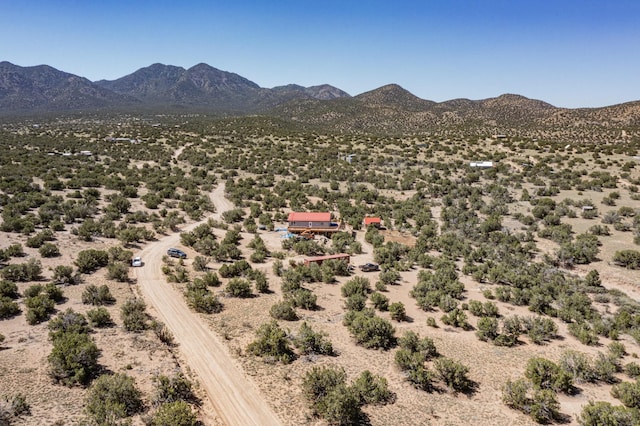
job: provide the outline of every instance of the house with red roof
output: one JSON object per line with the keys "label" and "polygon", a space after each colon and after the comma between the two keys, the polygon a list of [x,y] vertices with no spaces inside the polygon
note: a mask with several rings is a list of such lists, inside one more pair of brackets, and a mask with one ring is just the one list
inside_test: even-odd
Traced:
{"label": "house with red roof", "polygon": [[320,233],[335,232],[341,229],[340,224],[331,221],[331,212],[291,212],[288,217],[288,231],[294,233],[309,231],[315,233]]}

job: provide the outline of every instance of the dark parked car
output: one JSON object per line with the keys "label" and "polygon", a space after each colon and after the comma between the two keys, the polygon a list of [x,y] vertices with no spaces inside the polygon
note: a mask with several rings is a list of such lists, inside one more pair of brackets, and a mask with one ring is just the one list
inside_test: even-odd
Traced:
{"label": "dark parked car", "polygon": [[174,248],[169,248],[167,251],[167,255],[172,257],[179,258],[183,259],[187,257],[186,253],[181,250]]}
{"label": "dark parked car", "polygon": [[365,263],[367,264],[361,265],[359,266],[360,270],[364,272],[370,272],[377,271],[379,270],[379,266],[378,264],[370,263]]}

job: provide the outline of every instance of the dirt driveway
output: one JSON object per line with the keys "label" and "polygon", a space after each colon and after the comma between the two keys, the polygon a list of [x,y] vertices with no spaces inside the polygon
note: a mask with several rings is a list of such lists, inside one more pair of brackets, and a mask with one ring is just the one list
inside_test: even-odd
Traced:
{"label": "dirt driveway", "polygon": [[[229,425],[278,425],[282,423],[264,400],[254,384],[246,377],[241,369],[235,365],[226,348],[217,335],[205,325],[197,314],[189,310],[182,295],[167,283],[161,271],[163,256],[168,248],[177,245],[180,237],[177,233],[162,238],[143,249],[141,255],[145,263],[143,267],[135,269],[140,291],[146,302],[154,308],[160,320],[164,322],[172,332],[181,352],[191,369],[197,374],[200,383],[222,419]],[[224,196],[224,186],[222,182],[211,195],[217,212],[212,216],[219,218],[222,212],[234,207]],[[189,230],[199,224],[194,223],[184,229]]]}

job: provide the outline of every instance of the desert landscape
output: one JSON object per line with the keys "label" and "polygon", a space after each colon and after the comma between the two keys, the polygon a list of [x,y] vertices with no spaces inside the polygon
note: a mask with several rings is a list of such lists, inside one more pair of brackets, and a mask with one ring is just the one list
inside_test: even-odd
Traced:
{"label": "desert landscape", "polygon": [[[264,117],[214,118],[197,114],[160,116],[101,114],[90,117],[24,118],[4,119],[1,125],[0,233],[2,296],[0,323],[0,423],[21,425],[62,424],[337,424],[526,425],[540,423],[595,425],[606,415],[622,424],[637,424],[639,362],[640,181],[638,132],[594,131],[586,141],[587,127],[561,134],[529,128],[498,133],[456,128],[402,135],[334,132]],[[328,212],[337,228],[329,232],[288,232],[290,212]],[[347,253],[349,262],[314,258]],[[169,247],[184,251],[186,258],[168,256]],[[363,224],[367,217],[379,218],[380,227]],[[378,266],[369,273],[358,268],[368,262]],[[141,266],[131,267],[132,258],[141,257]]]}

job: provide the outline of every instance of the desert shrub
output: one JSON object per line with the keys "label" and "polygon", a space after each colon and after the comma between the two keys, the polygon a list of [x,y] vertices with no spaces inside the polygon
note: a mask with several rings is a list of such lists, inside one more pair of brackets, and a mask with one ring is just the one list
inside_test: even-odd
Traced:
{"label": "desert shrub", "polygon": [[357,276],[352,279],[346,282],[341,288],[341,293],[343,297],[348,297],[354,294],[358,294],[362,295],[366,298],[371,290],[369,280],[366,278]]}
{"label": "desert shrub", "polygon": [[173,334],[169,328],[163,322],[153,320],[151,324],[151,328],[153,329],[154,333],[159,340],[167,346],[171,347],[175,345],[175,339]]}
{"label": "desert shrub", "polygon": [[12,244],[4,250],[4,254],[9,257],[14,258],[18,257],[22,257],[25,255],[24,250],[21,244],[19,243],[16,243]]}
{"label": "desert shrub", "polygon": [[558,401],[556,393],[550,389],[539,389],[534,392],[533,398],[529,409],[529,413],[534,420],[539,423],[549,423],[558,417],[560,405]]}
{"label": "desert shrub", "polygon": [[529,317],[522,320],[522,322],[527,335],[533,343],[540,344],[551,339],[556,336],[558,328],[554,321],[550,318],[538,317]]}
{"label": "desert shrub", "polygon": [[372,292],[370,296],[370,299],[373,304],[375,308],[381,311],[387,311],[389,307],[389,298],[386,296],[378,292]]}
{"label": "desert shrub", "polygon": [[218,287],[222,284],[218,276],[215,272],[207,272],[200,278],[204,284],[208,287]]}
{"label": "desert shrub", "polygon": [[108,265],[109,261],[109,256],[108,252],[102,250],[92,249],[87,249],[79,252],[75,263],[81,273],[89,274],[95,271],[100,268]]}
{"label": "desert shrub", "polygon": [[99,367],[97,362],[100,352],[93,340],[86,332],[63,332],[56,335],[53,341],[53,349],[48,357],[49,371],[49,375],[57,382],[70,386],[78,384],[82,385],[86,385],[96,373]]}
{"label": "desert shrub", "polygon": [[221,312],[223,308],[223,304],[221,303],[216,295],[211,293],[204,284],[199,285],[195,282],[187,285],[186,296],[188,305],[197,312],[204,313],[216,313]]}
{"label": "desert shrub", "polygon": [[85,408],[91,419],[98,424],[103,425],[114,424],[118,424],[117,420],[129,417],[141,411],[143,407],[142,395],[135,385],[135,380],[131,377],[124,374],[109,374],[101,376],[95,380],[89,390],[85,404]]}
{"label": "desert shrub", "polygon": [[115,303],[115,299],[110,292],[109,288],[106,284],[99,287],[93,284],[89,284],[82,293],[81,297],[83,304],[90,304],[96,306],[107,305]]}
{"label": "desert shrub", "polygon": [[303,392],[315,414],[323,418],[330,424],[357,424],[361,416],[360,405],[360,399],[354,390],[346,386],[346,376],[343,370],[336,370],[329,368],[314,367],[311,371],[307,372],[303,380]]}
{"label": "desert shrub", "polygon": [[421,362],[426,361],[433,357],[437,356],[438,352],[432,339],[428,337],[425,337],[421,339],[419,335],[412,331],[408,331],[399,339],[398,343],[401,348],[407,350],[411,353],[419,353]]}
{"label": "desert shrub", "polygon": [[582,343],[586,345],[595,345],[598,343],[599,339],[597,335],[594,330],[590,327],[588,323],[582,322],[580,323],[570,323],[568,326],[569,335],[570,334],[575,337]]}
{"label": "desert shrub", "polygon": [[632,426],[640,424],[640,412],[636,410],[627,408],[622,406],[614,406],[607,402],[597,401],[598,402],[589,401],[588,405],[584,405],[577,422],[582,426]]}
{"label": "desert shrub", "polygon": [[225,292],[230,295],[234,297],[247,298],[252,296],[252,292],[250,283],[246,280],[241,278],[236,277],[231,279],[227,284],[225,288]]}
{"label": "desert shrub", "polygon": [[121,307],[121,312],[120,314],[125,330],[135,332],[145,331],[148,327],[148,316],[146,313],[146,304],[140,299],[127,299]]}
{"label": "desert shrub", "polygon": [[357,293],[351,295],[346,298],[345,303],[345,309],[349,311],[362,311],[366,306],[367,296]]}
{"label": "desert shrub", "polygon": [[247,350],[250,353],[257,356],[272,358],[280,361],[285,364],[292,362],[296,357],[291,347],[285,331],[281,329],[275,320],[268,323],[261,325],[256,332],[256,339],[248,345]]}
{"label": "desert shrub", "polygon": [[76,284],[80,282],[80,275],[73,272],[73,267],[65,265],[57,265],[54,269],[53,280],[56,284],[67,285],[71,285]]}
{"label": "desert shrub", "polygon": [[300,350],[302,354],[310,354],[333,355],[333,347],[331,341],[327,339],[325,334],[319,332],[315,332],[306,322],[303,322],[300,327],[298,334],[294,340],[294,345]]}
{"label": "desert shrub", "polygon": [[589,358],[586,354],[570,350],[563,351],[563,353],[559,361],[559,365],[562,370],[569,374],[576,383],[590,382],[595,381],[595,375]]}
{"label": "desert shrub", "polygon": [[640,408],[640,381],[633,382],[623,382],[618,384],[613,387],[611,391],[611,395],[615,398],[619,399],[626,407],[633,408]]}
{"label": "desert shrub", "polygon": [[636,379],[640,376],[640,365],[634,362],[630,362],[624,366],[624,370],[625,374],[631,378]]}
{"label": "desert shrub", "polygon": [[508,380],[502,388],[502,400],[504,404],[511,408],[526,412],[529,410],[529,399],[527,395],[531,385],[524,379],[521,378],[514,381]]}
{"label": "desert shrub", "polygon": [[365,369],[356,379],[353,383],[352,386],[360,400],[360,404],[365,405],[371,404],[374,405],[383,405],[393,401],[395,396],[388,388],[388,381],[383,377],[374,375],[369,371]]}
{"label": "desert shrub", "polygon": [[539,389],[550,389],[554,391],[561,391],[567,393],[573,388],[573,381],[571,375],[565,371],[561,369],[558,365],[551,361],[540,357],[529,358],[525,372],[525,377],[530,380],[535,387]]}
{"label": "desert shrub", "polygon": [[19,305],[14,301],[10,298],[5,296],[0,296],[0,319],[9,318],[19,314],[21,311]]}
{"label": "desert shrub", "polygon": [[266,274],[262,271],[256,270],[252,270],[251,277],[254,281],[255,288],[257,292],[262,293],[269,293],[269,285]]}
{"label": "desert shrub", "polygon": [[129,279],[129,265],[119,261],[109,264],[107,270],[107,278],[120,282],[127,282]]}
{"label": "desert shrub", "polygon": [[10,264],[5,266],[0,270],[0,274],[3,279],[16,282],[38,281],[41,277],[42,269],[41,262],[31,257],[27,262],[19,264]]}
{"label": "desert shrub", "polygon": [[309,310],[313,310],[317,309],[317,296],[311,291],[305,288],[299,288],[288,294],[287,298],[297,307]]}
{"label": "desert shrub", "polygon": [[21,417],[22,416],[31,414],[31,408],[23,394],[19,393],[10,396],[6,395],[5,394],[0,402],[0,424],[4,426],[9,426],[13,424],[13,420]]}
{"label": "desert shrub", "polygon": [[617,381],[615,375],[621,368],[617,359],[609,355],[606,355],[600,352],[595,359],[593,365],[593,373],[595,380],[607,383],[613,383]]}
{"label": "desert shrub", "polygon": [[45,243],[39,248],[39,252],[42,257],[48,258],[60,256],[60,251],[56,244],[50,243]]}
{"label": "desert shrub", "polygon": [[25,300],[25,304],[27,308],[26,319],[29,325],[34,325],[40,323],[48,319],[55,309],[55,302],[45,294],[39,294],[32,297],[27,297]]}
{"label": "desert shrub", "polygon": [[86,311],[87,317],[91,326],[99,328],[104,328],[113,325],[113,321],[109,312],[105,307],[99,307]]}
{"label": "desert shrub", "polygon": [[395,302],[389,305],[389,310],[391,318],[391,319],[399,322],[407,320],[406,319],[406,310],[404,304],[401,302]]}
{"label": "desert shrub", "polygon": [[459,327],[467,330],[470,326],[467,321],[467,317],[463,310],[459,309],[460,308],[455,308],[447,314],[445,314],[440,318],[444,324],[449,325],[455,327]]}
{"label": "desert shrub", "polygon": [[384,319],[376,316],[373,311],[367,310],[361,311],[349,311],[353,314],[345,318],[345,323],[358,344],[362,345],[366,348],[376,348],[389,349],[395,345],[395,331],[390,323]]}
{"label": "desert shrub", "polygon": [[640,252],[635,250],[623,250],[619,251],[616,251],[613,257],[613,262],[628,269],[640,269]]}
{"label": "desert shrub", "polygon": [[494,340],[498,337],[498,320],[495,318],[486,317],[482,317],[478,320],[477,325],[476,335],[481,341]]}
{"label": "desert shrub", "polygon": [[190,405],[183,401],[176,401],[174,402],[166,403],[159,406],[157,410],[153,415],[151,419],[151,426],[195,426],[199,424],[196,414],[193,411]]}
{"label": "desert shrub", "polygon": [[192,265],[195,271],[205,271],[209,268],[207,266],[209,261],[208,257],[201,256],[196,256],[193,261]]}
{"label": "desert shrub", "polygon": [[461,363],[445,357],[440,357],[435,360],[434,364],[434,368],[437,375],[448,387],[456,391],[464,392],[469,390],[473,387],[473,383],[467,376],[469,369]]}
{"label": "desert shrub", "polygon": [[88,334],[90,330],[88,323],[85,316],[72,310],[70,307],[67,310],[59,314],[48,323],[49,333],[50,338],[54,340],[63,333],[71,333],[71,332]]}
{"label": "desert shrub", "polygon": [[181,372],[171,377],[160,375],[154,377],[153,380],[155,387],[154,394],[152,398],[152,405],[157,406],[164,404],[178,401],[193,402],[198,401],[193,392],[193,388],[192,384]]}
{"label": "desert shrub", "polygon": [[280,301],[271,306],[270,311],[270,315],[275,319],[290,321],[294,321],[298,319],[297,314],[291,301]]}
{"label": "desert shrub", "polygon": [[393,285],[397,284],[400,279],[400,274],[396,270],[390,269],[384,271],[380,273],[378,278],[380,282],[381,282],[386,285]]}
{"label": "desert shrub", "polygon": [[6,297],[12,299],[16,299],[20,296],[17,285],[13,282],[5,280],[0,280],[0,297]]}

